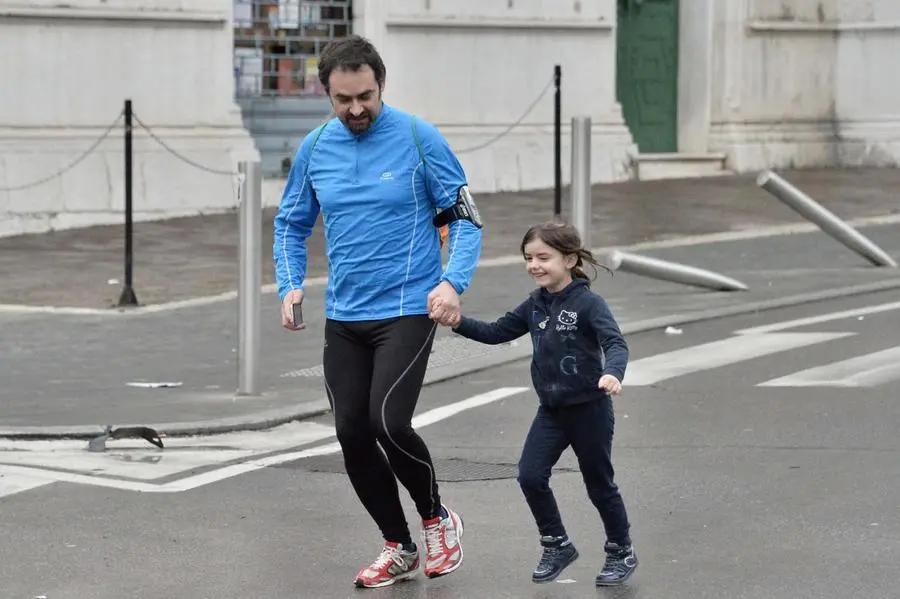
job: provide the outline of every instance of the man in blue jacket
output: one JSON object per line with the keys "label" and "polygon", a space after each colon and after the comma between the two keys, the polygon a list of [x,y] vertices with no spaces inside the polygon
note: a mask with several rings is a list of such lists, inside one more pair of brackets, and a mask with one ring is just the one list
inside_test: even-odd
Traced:
{"label": "man in blue jacket", "polygon": [[[354,36],[329,46],[320,58],[319,75],[337,115],[305,138],[294,161],[275,220],[273,252],[284,327],[296,331],[306,327],[293,314],[302,301],[307,260],[306,241],[321,211],[330,273],[327,286],[324,364],[325,383],[349,479],[361,502],[381,530],[385,543],[379,558],[359,571],[355,581],[358,587],[380,587],[413,577],[419,567],[420,553],[411,536],[399,497],[397,479],[408,489],[423,523],[425,575],[431,578],[447,574],[461,566],[463,521],[442,503],[429,450],[411,426],[437,324],[450,324],[459,312],[459,297],[469,285],[480,255],[481,221],[459,162],[436,127],[382,102],[386,69],[376,49],[366,39]],[[447,228],[448,262],[442,269],[440,226]]]}

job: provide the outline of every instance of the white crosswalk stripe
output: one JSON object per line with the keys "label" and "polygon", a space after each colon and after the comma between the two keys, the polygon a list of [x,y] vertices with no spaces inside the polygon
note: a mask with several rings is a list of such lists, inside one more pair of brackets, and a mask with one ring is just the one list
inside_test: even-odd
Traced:
{"label": "white crosswalk stripe", "polygon": [[895,380],[900,379],[900,346],[855,357],[825,365],[802,370],[789,375],[763,382],[758,385],[768,387],[809,387],[813,386],[832,387],[872,387]]}
{"label": "white crosswalk stripe", "polygon": [[900,302],[890,302],[892,303],[881,304],[808,317],[786,321],[773,323],[741,330],[734,332],[740,335],[766,333],[774,332],[794,328],[844,319],[862,317],[873,314],[896,310],[900,310]]}
{"label": "white crosswalk stripe", "polygon": [[676,377],[733,364],[763,356],[835,340],[854,334],[852,333],[771,333],[773,334],[737,336],[699,345],[692,346],[636,360],[630,363],[626,372],[625,383],[629,387],[650,385]]}
{"label": "white crosswalk stripe", "polygon": [[[636,387],[652,385],[662,381],[773,355],[836,342],[858,334],[852,331],[853,324],[869,316],[900,310],[900,302],[890,302],[766,324],[734,331],[734,336],[710,342],[694,345],[631,361],[626,372],[625,387]],[[900,380],[900,345],[894,347],[846,357],[842,360],[813,366],[770,379],[762,375],[760,381],[753,384],[759,387],[829,387],[852,388],[876,387]],[[823,325],[847,320],[847,331],[824,332],[809,329],[815,325]],[[789,330],[804,327],[803,333]],[[890,322],[895,322],[897,318],[892,316]]]}
{"label": "white crosswalk stripe", "polygon": [[50,484],[55,481],[45,479],[44,477],[33,476],[26,473],[6,472],[0,470],[0,497],[12,495]]}

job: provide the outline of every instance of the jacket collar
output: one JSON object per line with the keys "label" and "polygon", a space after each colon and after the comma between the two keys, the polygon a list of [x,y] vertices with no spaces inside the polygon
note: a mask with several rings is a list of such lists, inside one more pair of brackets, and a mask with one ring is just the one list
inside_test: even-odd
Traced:
{"label": "jacket collar", "polygon": [[575,278],[572,282],[563,289],[555,293],[550,292],[543,288],[539,288],[533,291],[531,296],[534,300],[550,302],[556,299],[566,299],[584,289],[589,287],[589,281],[582,278]]}

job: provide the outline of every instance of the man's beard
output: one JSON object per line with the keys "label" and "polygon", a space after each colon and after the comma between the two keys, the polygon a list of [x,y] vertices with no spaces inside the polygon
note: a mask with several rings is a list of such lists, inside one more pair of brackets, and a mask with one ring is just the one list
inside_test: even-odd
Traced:
{"label": "man's beard", "polygon": [[360,133],[364,132],[371,127],[372,121],[371,114],[367,111],[357,117],[348,116],[344,119],[344,124],[354,133]]}

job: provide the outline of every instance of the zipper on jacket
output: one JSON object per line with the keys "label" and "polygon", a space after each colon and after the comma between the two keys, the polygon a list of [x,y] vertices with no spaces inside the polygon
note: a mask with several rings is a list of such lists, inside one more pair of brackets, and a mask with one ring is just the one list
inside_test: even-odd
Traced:
{"label": "zipper on jacket", "polygon": [[358,135],[355,140],[354,149],[354,156],[355,164],[353,182],[354,186],[359,184],[359,154],[361,139]]}

